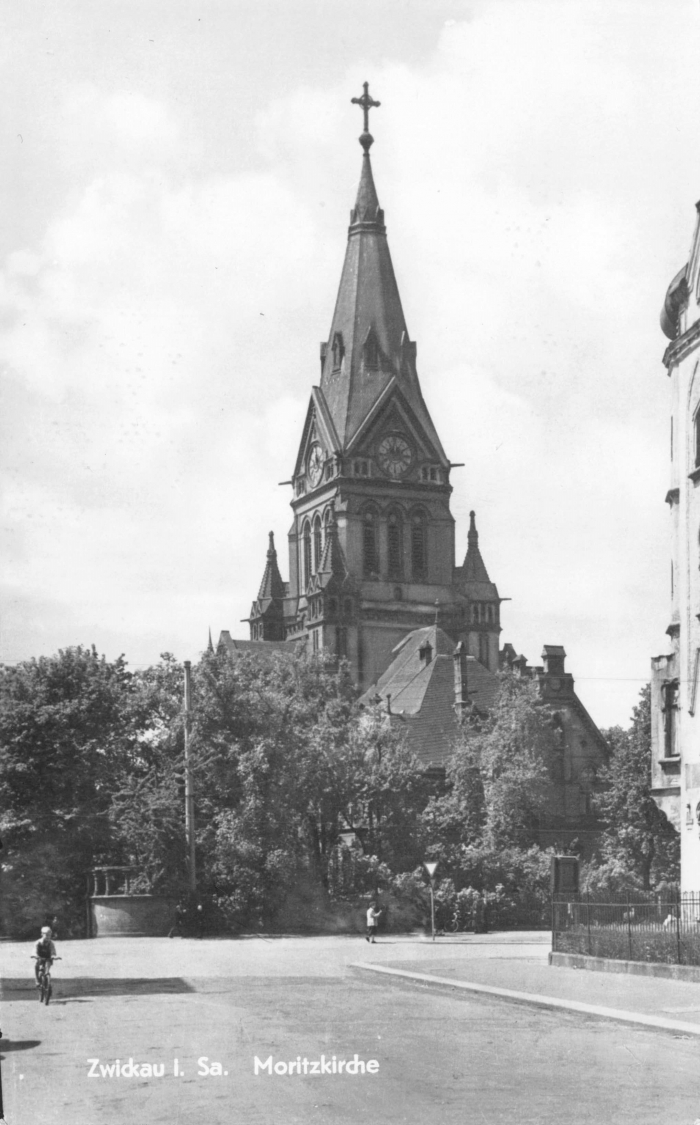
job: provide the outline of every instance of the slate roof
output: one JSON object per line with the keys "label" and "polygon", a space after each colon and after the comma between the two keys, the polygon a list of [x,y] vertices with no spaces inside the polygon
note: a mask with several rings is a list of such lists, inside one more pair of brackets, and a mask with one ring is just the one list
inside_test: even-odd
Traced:
{"label": "slate roof", "polygon": [[[424,765],[430,767],[443,767],[451,757],[452,746],[458,727],[455,708],[454,667],[453,654],[456,646],[454,640],[437,625],[410,632],[394,650],[394,659],[379,680],[363,694],[362,700],[369,701],[380,697],[390,708],[393,725],[406,730],[408,745]],[[497,677],[473,657],[467,656],[467,682],[471,701],[481,710],[487,710],[493,703],[497,689]],[[431,658],[427,663],[420,654],[428,643],[431,648]]]}

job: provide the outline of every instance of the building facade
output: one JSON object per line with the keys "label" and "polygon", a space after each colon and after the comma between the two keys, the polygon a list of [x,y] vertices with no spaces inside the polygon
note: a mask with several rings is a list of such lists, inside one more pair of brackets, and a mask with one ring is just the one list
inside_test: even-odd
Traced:
{"label": "building facade", "polygon": [[671,477],[666,495],[670,520],[670,590],[669,651],[652,659],[652,791],[657,803],[681,834],[681,890],[696,891],[700,888],[700,731],[698,685],[700,663],[700,426],[700,202],[688,262],[673,279],[666,294],[660,324],[669,341],[663,359],[669,378],[671,397],[669,448]]}

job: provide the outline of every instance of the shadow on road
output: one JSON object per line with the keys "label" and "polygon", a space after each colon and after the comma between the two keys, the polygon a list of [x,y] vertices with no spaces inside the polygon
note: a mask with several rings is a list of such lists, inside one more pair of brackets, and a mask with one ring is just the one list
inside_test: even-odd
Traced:
{"label": "shadow on road", "polygon": [[35,1048],[41,1044],[42,1040],[26,1040],[12,1041],[4,1039],[0,1042],[0,1060],[4,1059],[7,1053],[31,1049]]}
{"label": "shadow on road", "polygon": [[[83,996],[112,996],[135,995],[176,994],[189,993],[194,991],[186,981],[178,977],[145,979],[141,978],[89,978],[60,978],[53,981],[54,993],[57,1001]],[[5,978],[0,989],[0,998],[7,1001],[33,998],[35,994],[35,981],[29,978]]]}

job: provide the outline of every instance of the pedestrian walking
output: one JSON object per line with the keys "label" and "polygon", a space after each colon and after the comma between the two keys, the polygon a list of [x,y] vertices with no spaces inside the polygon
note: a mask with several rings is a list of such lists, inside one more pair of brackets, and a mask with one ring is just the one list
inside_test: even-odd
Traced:
{"label": "pedestrian walking", "polygon": [[175,908],[175,915],[173,925],[170,930],[168,936],[170,938],[177,936],[183,937],[183,926],[186,915],[186,907],[182,902],[178,902]]}
{"label": "pedestrian walking", "polygon": [[377,911],[376,906],[376,902],[372,901],[367,911],[366,920],[367,925],[366,940],[370,943],[374,943],[377,931],[378,920],[383,911]]}

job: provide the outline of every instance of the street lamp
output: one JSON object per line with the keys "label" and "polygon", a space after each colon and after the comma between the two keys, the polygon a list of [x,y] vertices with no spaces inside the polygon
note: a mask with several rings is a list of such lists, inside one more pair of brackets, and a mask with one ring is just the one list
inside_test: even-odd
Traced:
{"label": "street lamp", "polygon": [[430,881],[431,916],[432,941],[435,942],[435,925],[434,902],[434,877],[437,866],[437,862],[425,862],[424,866],[428,873]]}

